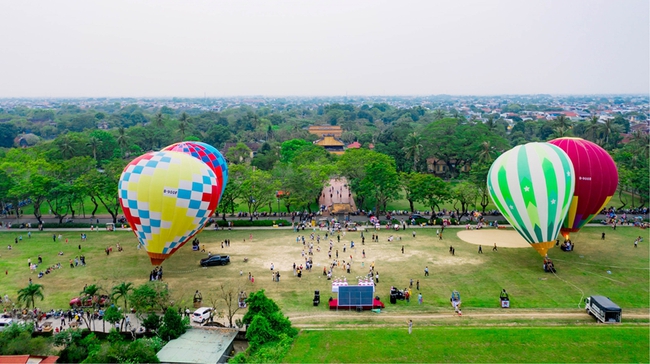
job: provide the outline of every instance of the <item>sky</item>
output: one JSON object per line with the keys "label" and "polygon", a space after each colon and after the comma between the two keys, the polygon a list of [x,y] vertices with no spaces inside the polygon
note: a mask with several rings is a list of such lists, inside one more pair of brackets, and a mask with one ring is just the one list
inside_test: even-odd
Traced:
{"label": "sky", "polygon": [[367,1],[362,0],[294,1],[174,1],[166,0],[144,1],[22,1],[0,0],[0,97],[215,97],[238,96],[420,95],[581,94],[648,94],[650,90],[650,2],[646,0],[479,0]]}

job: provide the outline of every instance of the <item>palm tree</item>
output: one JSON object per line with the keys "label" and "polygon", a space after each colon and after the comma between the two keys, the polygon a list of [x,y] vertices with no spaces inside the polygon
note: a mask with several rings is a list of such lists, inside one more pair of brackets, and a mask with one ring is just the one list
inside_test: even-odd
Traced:
{"label": "palm tree", "polygon": [[90,297],[93,303],[94,304],[97,300],[97,295],[101,288],[95,284],[90,284],[92,285],[85,286],[83,290],[80,293],[85,296]]}
{"label": "palm tree", "polygon": [[436,120],[436,121],[444,118],[446,115],[445,111],[444,111],[441,109],[436,109],[433,114],[434,120]]}
{"label": "palm tree", "polygon": [[125,133],[125,128],[121,125],[118,129],[118,135],[116,139],[117,143],[121,150],[122,155],[124,155],[124,150],[128,144],[128,137]]}
{"label": "palm tree", "polygon": [[24,302],[27,306],[28,309],[30,306],[35,309],[35,299],[40,297],[40,301],[44,299],[43,290],[43,285],[39,284],[31,284],[31,282],[28,286],[18,291],[18,302]]}
{"label": "palm tree", "polygon": [[129,283],[123,282],[118,285],[112,288],[111,299],[117,301],[121,297],[124,301],[124,313],[128,312],[128,298],[131,291],[133,291],[133,283]]}
{"label": "palm tree", "polygon": [[165,123],[164,122],[164,118],[162,113],[161,112],[157,112],[159,113],[155,114],[154,123],[155,127],[160,129],[164,127]]}
{"label": "palm tree", "polygon": [[604,144],[609,144],[610,140],[610,139],[615,133],[619,132],[618,125],[614,123],[614,118],[605,120],[603,125],[601,125],[601,128],[604,135]]}
{"label": "palm tree", "polygon": [[59,144],[59,147],[61,151],[64,158],[69,157],[67,158],[71,158],[73,154],[74,149],[71,141],[68,135],[63,135]]}
{"label": "palm tree", "polygon": [[650,154],[650,135],[640,130],[637,130],[632,133],[631,142],[635,144],[638,148],[642,150],[645,157],[648,158]]}
{"label": "palm tree", "polygon": [[494,130],[496,126],[496,122],[494,118],[494,115],[490,114],[492,115],[489,115],[487,120],[485,123],[485,124],[488,128],[490,131],[494,131]]}
{"label": "palm tree", "polygon": [[178,130],[181,135],[181,140],[182,142],[185,138],[186,132],[188,131],[189,123],[189,118],[186,112],[183,112],[179,120],[179,130]]}
{"label": "palm tree", "polygon": [[589,140],[595,142],[598,131],[600,127],[599,120],[598,116],[593,115],[589,121],[589,123],[585,128],[585,132],[588,137]]}
{"label": "palm tree", "polygon": [[560,138],[570,136],[571,134],[570,130],[562,126],[559,126],[555,128],[554,131],[552,135],[553,138]]}
{"label": "palm tree", "polygon": [[95,136],[91,136],[86,144],[86,146],[91,147],[93,152],[93,156],[96,161],[97,161],[97,149],[102,143],[102,141],[96,137]]}
{"label": "palm tree", "polygon": [[423,147],[421,143],[421,136],[417,132],[413,132],[408,135],[407,139],[406,144],[403,148],[403,150],[406,154],[406,158],[413,158],[413,170],[417,173],[418,164],[421,154]]}
{"label": "palm tree", "polygon": [[496,152],[495,148],[492,146],[490,141],[485,141],[481,143],[481,148],[478,154],[478,161],[481,162],[490,163],[494,160],[493,156]]}
{"label": "palm tree", "polygon": [[559,115],[556,120],[556,125],[565,129],[566,130],[570,129],[571,125],[571,120],[564,115]]}

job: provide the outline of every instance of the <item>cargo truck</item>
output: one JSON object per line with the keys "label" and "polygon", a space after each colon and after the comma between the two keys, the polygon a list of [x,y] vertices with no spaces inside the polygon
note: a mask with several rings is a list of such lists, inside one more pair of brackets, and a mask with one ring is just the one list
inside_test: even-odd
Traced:
{"label": "cargo truck", "polygon": [[603,296],[591,296],[585,299],[585,308],[587,313],[594,316],[598,321],[605,323],[612,323],[621,322],[622,309],[608,298]]}

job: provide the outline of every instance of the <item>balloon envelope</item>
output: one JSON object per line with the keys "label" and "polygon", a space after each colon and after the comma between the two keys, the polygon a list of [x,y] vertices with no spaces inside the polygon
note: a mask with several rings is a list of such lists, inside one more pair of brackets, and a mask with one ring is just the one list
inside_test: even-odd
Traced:
{"label": "balloon envelope", "polygon": [[579,138],[559,138],[547,142],[559,147],[569,156],[575,170],[575,190],[568,213],[561,230],[562,234],[568,237],[569,232],[576,232],[586,224],[605,207],[615,192],[618,184],[618,174],[616,166],[612,158],[603,148],[592,142]]}
{"label": "balloon envelope", "polygon": [[163,151],[175,151],[188,154],[206,163],[214,172],[217,178],[219,192],[216,200],[219,202],[224,191],[228,180],[228,167],[225,159],[221,153],[214,147],[208,144],[200,142],[181,142],[170,145],[164,148]]}
{"label": "balloon envelope", "polygon": [[153,265],[158,265],[172,254],[201,229],[215,210],[217,203],[215,196],[219,193],[214,172],[204,163],[184,153],[165,151],[148,153],[135,159],[126,166],[119,180],[118,191],[120,201],[124,214],[140,243],[145,248]]}
{"label": "balloon envelope", "polygon": [[559,148],[553,145],[545,143],[529,143],[514,148],[506,152],[497,158],[489,170],[487,182],[490,194],[498,209],[516,230],[543,256],[554,243],[570,204],[574,188],[574,170],[568,156]]}

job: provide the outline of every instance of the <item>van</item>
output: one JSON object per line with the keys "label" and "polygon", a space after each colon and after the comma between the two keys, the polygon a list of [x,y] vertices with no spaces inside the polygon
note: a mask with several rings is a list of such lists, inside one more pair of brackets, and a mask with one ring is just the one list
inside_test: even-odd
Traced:
{"label": "van", "polygon": [[0,332],[4,331],[6,328],[7,327],[13,324],[13,319],[9,318],[0,318]]}
{"label": "van", "polygon": [[203,323],[209,319],[213,310],[212,308],[208,307],[200,307],[193,313],[192,317],[192,321],[195,322],[199,323]]}
{"label": "van", "polygon": [[601,296],[591,296],[585,299],[585,307],[587,314],[593,315],[598,321],[605,323],[620,323],[621,321],[622,309],[607,297]]}

